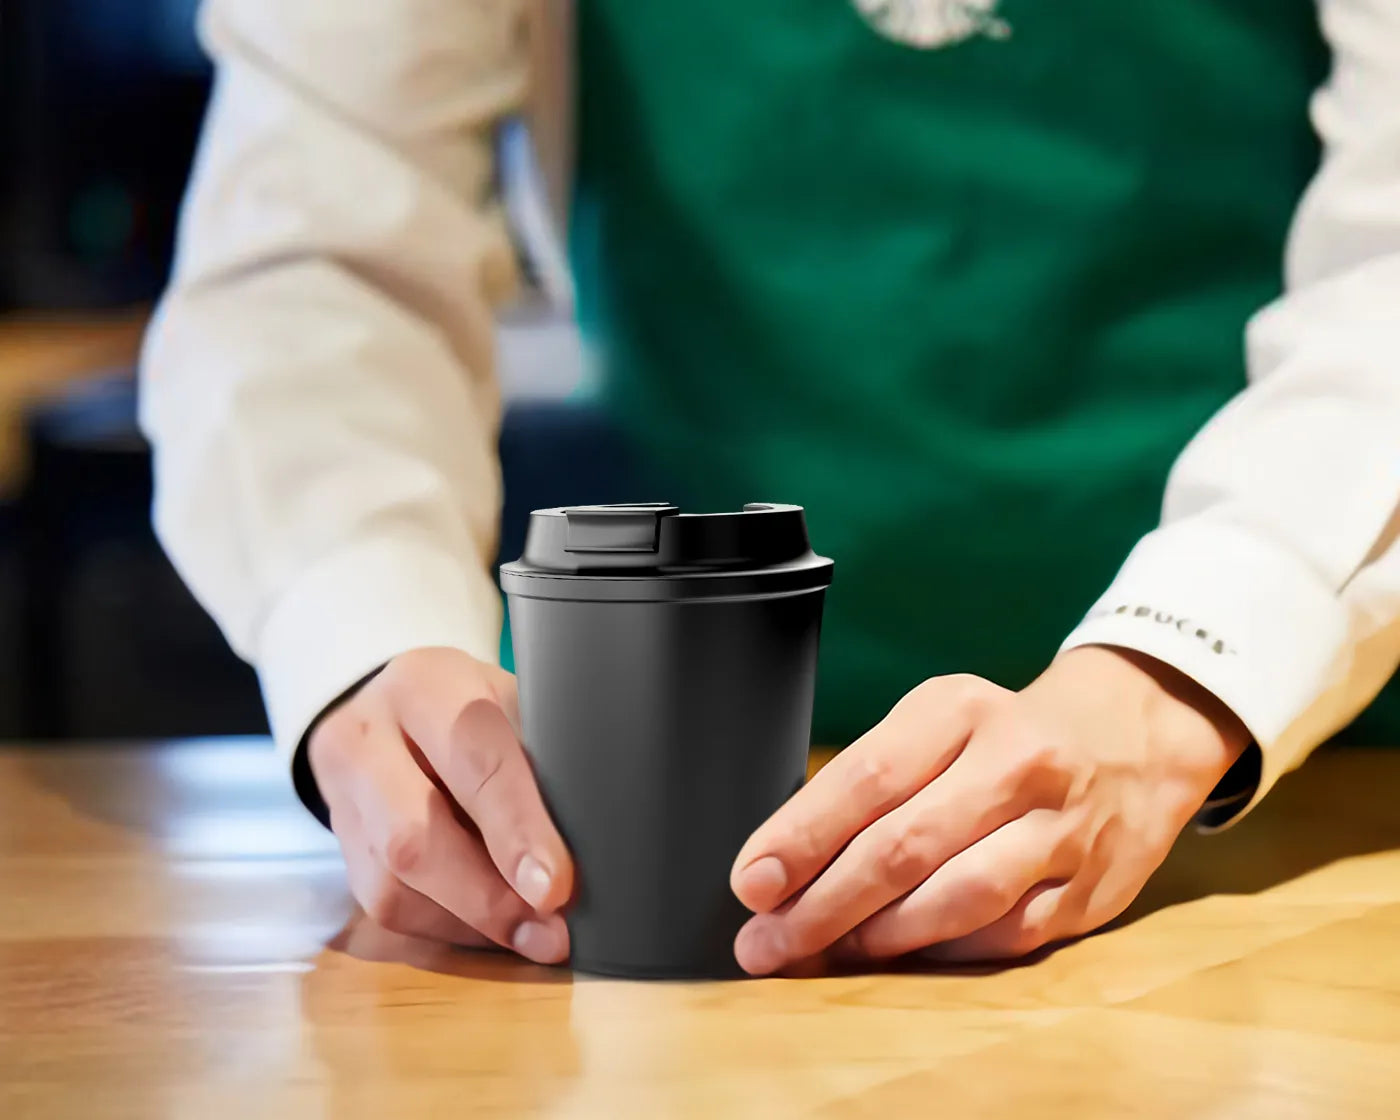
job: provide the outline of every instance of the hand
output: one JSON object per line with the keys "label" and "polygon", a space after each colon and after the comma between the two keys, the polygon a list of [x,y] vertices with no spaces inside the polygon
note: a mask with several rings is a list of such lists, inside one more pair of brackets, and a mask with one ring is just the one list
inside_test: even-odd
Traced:
{"label": "hand", "polygon": [[464,945],[501,944],[540,964],[563,961],[569,953],[567,929],[556,911],[571,894],[573,873],[570,857],[544,806],[519,738],[515,680],[510,674],[451,649],[423,649],[401,655],[314,728],[307,755],[343,852],[353,895],[372,919],[395,932]]}
{"label": "hand", "polygon": [[836,956],[876,961],[920,950],[944,961],[1018,957],[1051,942],[1092,931],[1124,910],[1249,740],[1242,726],[1215,698],[1171,668],[1135,653],[1087,646],[1064,654],[1020,694],[965,675],[931,679],[907,694],[882,722],[830,763],[751,837],[736,860],[730,881],[738,898],[756,914],[737,935],[736,958],[749,973],[765,974],[794,966],[831,948]]}

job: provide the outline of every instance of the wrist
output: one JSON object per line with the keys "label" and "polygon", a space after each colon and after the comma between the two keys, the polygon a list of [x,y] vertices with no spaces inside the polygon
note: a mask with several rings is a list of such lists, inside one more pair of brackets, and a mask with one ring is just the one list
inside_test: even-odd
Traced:
{"label": "wrist", "polygon": [[291,770],[294,789],[302,803],[323,826],[331,828],[329,809],[321,792],[319,779],[315,771],[313,746],[319,740],[327,718],[344,706],[371,680],[383,670],[381,665],[357,681],[326,706],[315,718],[293,750]]}
{"label": "wrist", "polygon": [[1072,682],[1071,687],[1088,699],[1097,698],[1100,703],[1110,696],[1115,707],[1126,705],[1128,714],[1140,713],[1149,745],[1155,756],[1178,759],[1198,774],[1207,791],[1223,778],[1252,741],[1243,723],[1219,698],[1176,668],[1136,650],[1120,647],[1088,645],[1069,650],[1058,656],[1041,679]]}

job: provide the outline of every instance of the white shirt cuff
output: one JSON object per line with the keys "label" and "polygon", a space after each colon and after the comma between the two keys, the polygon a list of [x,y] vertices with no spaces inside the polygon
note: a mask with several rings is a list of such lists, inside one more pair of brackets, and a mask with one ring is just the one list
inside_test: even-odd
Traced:
{"label": "white shirt cuff", "polygon": [[309,727],[327,706],[358,681],[394,657],[417,647],[454,647],[492,665],[498,662],[501,619],[500,594],[483,565],[464,561],[431,545],[388,536],[360,542],[329,556],[310,568],[280,597],[262,629],[255,660],[274,740],[280,752],[289,760]]}
{"label": "white shirt cuff", "polygon": [[1062,645],[1063,651],[1092,643],[1134,649],[1178,669],[1220,699],[1240,719],[1262,751],[1261,777],[1256,790],[1232,820],[1251,809],[1281,775],[1299,764],[1316,744],[1304,717],[1317,699],[1341,678],[1350,646],[1347,613],[1332,589],[1300,559],[1278,545],[1231,524],[1196,517],[1162,527],[1141,539],[1109,588]]}

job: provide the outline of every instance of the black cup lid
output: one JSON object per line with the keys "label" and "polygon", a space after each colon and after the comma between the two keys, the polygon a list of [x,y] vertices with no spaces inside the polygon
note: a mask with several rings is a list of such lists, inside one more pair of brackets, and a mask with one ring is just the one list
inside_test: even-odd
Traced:
{"label": "black cup lid", "polygon": [[542,598],[664,600],[794,593],[822,588],[830,583],[833,563],[811,551],[802,507],[753,502],[738,512],[704,514],[684,513],[668,502],[564,507],[534,511],[530,518],[523,557],[501,567],[501,584],[508,594]]}

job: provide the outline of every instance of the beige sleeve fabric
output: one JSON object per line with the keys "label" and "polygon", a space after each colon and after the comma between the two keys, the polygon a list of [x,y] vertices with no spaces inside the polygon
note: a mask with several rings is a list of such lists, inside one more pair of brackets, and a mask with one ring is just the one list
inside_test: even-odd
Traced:
{"label": "beige sleeve fabric", "polygon": [[142,424],[156,450],[156,528],[175,564],[238,652],[258,670],[276,742],[289,753],[324,706],[368,672],[408,648],[445,644],[491,661],[497,657],[500,609],[492,575],[500,500],[491,305],[513,289],[514,256],[494,199],[493,136],[497,123],[528,98],[528,54],[522,5],[501,0],[206,0],[200,30],[217,68],[215,89],[182,219],[175,275],[147,338],[142,367]]}
{"label": "beige sleeve fabric", "polygon": [[1400,547],[1396,543],[1400,502],[1400,5],[1390,0],[1322,0],[1321,23],[1334,51],[1334,72],[1314,100],[1313,119],[1325,146],[1323,165],[1299,206],[1287,250],[1285,295],[1255,317],[1246,334],[1249,386],[1204,428],[1176,462],[1168,484],[1161,527],[1141,541],[1107,591],[1064,647],[1094,643],[1131,647],[1173,665],[1214,693],[1236,713],[1257,741],[1259,780],[1234,809],[1203,823],[1219,827],[1257,802],[1275,781],[1350,720],[1376,695],[1400,663]]}

